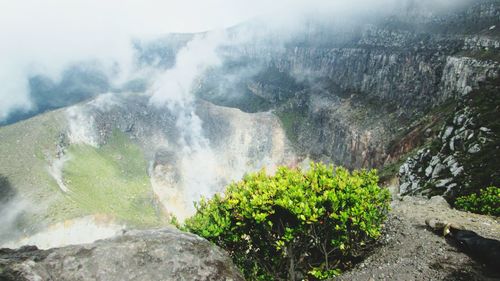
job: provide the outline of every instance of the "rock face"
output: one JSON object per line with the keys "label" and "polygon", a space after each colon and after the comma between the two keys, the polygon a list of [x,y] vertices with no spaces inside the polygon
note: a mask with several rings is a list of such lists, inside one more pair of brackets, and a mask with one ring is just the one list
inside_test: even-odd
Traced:
{"label": "rock face", "polygon": [[[499,63],[488,58],[488,54],[496,54],[500,51],[496,28],[488,30],[498,22],[500,11],[499,2],[483,1],[462,10],[439,16],[429,16],[424,13],[416,17],[393,17],[377,23],[365,23],[348,30],[338,30],[319,27],[314,31],[279,47],[267,45],[261,42],[225,49],[224,57],[233,63],[228,73],[233,73],[235,64],[249,65],[256,64],[263,68],[243,82],[247,87],[248,95],[254,95],[268,102],[282,120],[289,135],[300,152],[317,160],[326,160],[352,168],[369,167],[381,167],[387,159],[395,157],[389,147],[414,121],[423,116],[433,107],[451,99],[459,100],[478,87],[480,82],[499,76]],[[214,79],[219,82],[225,75],[214,75]],[[219,101],[215,102],[224,105],[229,104]],[[468,27],[466,31],[458,26]]]}
{"label": "rock face", "polygon": [[144,231],[131,231],[112,239],[101,240],[91,244],[59,248],[43,251],[28,246],[17,250],[0,249],[0,280],[107,280],[111,281],[136,280],[222,280],[231,281],[244,280],[238,270],[225,252],[207,241],[194,235],[171,229]]}
{"label": "rock face", "polygon": [[401,186],[400,191],[403,195],[424,193],[425,194],[444,194],[449,200],[458,196],[471,193],[490,186],[498,186],[500,177],[498,160],[499,156],[500,128],[498,118],[498,110],[500,106],[500,98],[499,94],[500,86],[497,79],[483,84],[478,90],[474,90],[457,104],[457,109],[443,126],[438,136],[429,146],[418,151],[416,155],[410,158],[401,166],[399,173]]}

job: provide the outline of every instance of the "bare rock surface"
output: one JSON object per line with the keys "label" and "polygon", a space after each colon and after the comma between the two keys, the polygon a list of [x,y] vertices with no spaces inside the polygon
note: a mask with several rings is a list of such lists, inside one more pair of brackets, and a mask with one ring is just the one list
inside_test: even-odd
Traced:
{"label": "bare rock surface", "polygon": [[131,231],[111,239],[101,240],[91,244],[64,247],[47,250],[39,250],[35,247],[24,247],[17,250],[0,249],[0,280],[104,280],[108,281],[139,280],[235,280],[244,280],[238,270],[224,251],[200,237],[173,229],[162,229],[145,231]]}
{"label": "bare rock surface", "polygon": [[358,265],[352,270],[341,275],[336,280],[451,280],[499,280],[500,275],[486,268],[469,257],[447,242],[445,238],[427,228],[425,224],[425,219],[432,218],[464,226],[467,230],[472,230],[487,238],[500,239],[500,224],[498,218],[474,214],[451,209],[442,197],[434,197],[430,199],[406,196],[399,200],[395,200],[380,244],[368,258]]}

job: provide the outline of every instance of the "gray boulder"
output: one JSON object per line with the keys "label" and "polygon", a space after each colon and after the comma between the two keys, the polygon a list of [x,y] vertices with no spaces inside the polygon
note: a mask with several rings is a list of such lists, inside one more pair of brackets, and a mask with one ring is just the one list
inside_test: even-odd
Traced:
{"label": "gray boulder", "polygon": [[16,250],[0,249],[0,280],[104,280],[108,281],[139,280],[244,280],[241,274],[224,251],[207,241],[195,235],[182,232],[175,229],[160,229],[162,230],[131,231],[114,238],[97,241],[91,244],[71,246],[46,250],[40,250],[33,246],[24,247]]}

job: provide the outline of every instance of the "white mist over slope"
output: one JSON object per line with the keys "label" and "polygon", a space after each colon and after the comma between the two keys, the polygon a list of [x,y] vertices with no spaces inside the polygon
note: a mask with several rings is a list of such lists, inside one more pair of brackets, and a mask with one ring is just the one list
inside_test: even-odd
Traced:
{"label": "white mist over slope", "polygon": [[133,52],[130,42],[132,38],[152,38],[171,32],[197,32],[225,28],[258,16],[265,20],[267,26],[283,28],[283,32],[296,32],[307,18],[323,18],[334,19],[357,18],[361,19],[366,15],[373,15],[390,12],[400,7],[424,7],[430,11],[446,10],[449,6],[468,1],[436,0],[413,1],[383,0],[278,0],[274,1],[258,0],[253,1],[239,0],[209,0],[205,1],[187,0],[179,1],[139,0],[76,0],[72,1],[56,0],[20,0],[16,1],[1,1],[0,6],[0,73],[0,121],[4,120],[15,109],[28,110],[32,105],[29,93],[28,78],[38,74],[43,74],[57,81],[63,70],[72,63],[93,61],[98,62],[114,84],[120,84],[134,73]]}
{"label": "white mist over slope", "polygon": [[15,226],[16,222],[23,213],[30,207],[28,203],[18,198],[14,198],[6,202],[0,202],[0,225],[2,226],[0,229],[0,247],[3,242],[8,240],[12,237],[18,234],[19,230]]}
{"label": "white mist over slope", "polygon": [[216,52],[217,47],[226,41],[224,32],[216,31],[198,35],[179,51],[176,57],[176,64],[173,68],[161,73],[155,78],[150,90],[151,95],[151,103],[158,106],[167,105],[171,110],[175,107],[184,107],[188,106],[193,102],[192,87],[195,80],[200,75],[209,67],[216,67],[222,63]]}
{"label": "white mist over slope", "polygon": [[[216,171],[217,164],[215,155],[211,148],[208,140],[203,134],[202,122],[195,112],[194,96],[192,89],[197,78],[208,68],[220,65],[221,61],[216,52],[216,48],[225,40],[223,32],[211,32],[198,35],[179,51],[176,57],[176,66],[158,75],[149,91],[151,95],[150,103],[158,107],[167,106],[176,116],[176,125],[181,134],[178,141],[182,148],[178,155],[180,168],[185,176],[182,182],[183,187],[177,187],[177,190],[181,191],[180,198],[173,200],[182,205],[187,205],[183,209],[189,206],[190,201],[194,201],[201,196],[209,197],[214,192],[209,189],[217,184]],[[183,210],[175,210],[178,216]],[[164,193],[156,188],[159,195]],[[172,205],[165,208],[172,209]],[[190,199],[185,202],[185,197]],[[157,186],[153,180],[153,186]]]}
{"label": "white mist over slope", "polygon": [[50,226],[46,229],[34,235],[25,237],[15,241],[11,241],[2,245],[2,247],[15,248],[25,245],[34,245],[41,249],[47,249],[55,247],[61,247],[69,245],[87,243],[91,243],[97,240],[112,237],[121,234],[125,230],[124,226],[115,223],[108,218],[96,215],[97,216],[87,216],[55,224]]}
{"label": "white mist over slope", "polygon": [[[220,122],[229,122],[227,129],[232,133],[218,136],[224,147],[216,147],[206,135],[206,127],[196,112],[199,104],[195,97],[194,92],[199,85],[202,76],[206,70],[220,66],[223,62],[217,51],[222,46],[235,46],[247,41],[249,37],[238,35],[229,37],[226,32],[219,30],[196,35],[176,56],[176,64],[170,69],[157,73],[148,92],[151,105],[160,108],[165,107],[175,115],[177,129],[180,133],[178,139],[174,141],[180,146],[175,155],[175,167],[168,165],[159,165],[150,170],[152,186],[166,210],[182,220],[194,213],[193,203],[204,197],[209,198],[230,181],[240,179],[244,173],[267,167],[271,169],[277,165],[288,163],[295,157],[287,154],[287,146],[285,134],[276,121],[269,117],[246,114],[233,109],[221,109],[207,104],[201,105],[213,114],[219,114]],[[249,152],[266,142],[267,138],[272,143],[266,155],[260,159],[249,157]],[[259,127],[255,120],[260,120],[261,133],[254,130]],[[169,148],[168,142],[163,141],[159,146]],[[177,174],[181,180],[175,180]]]}

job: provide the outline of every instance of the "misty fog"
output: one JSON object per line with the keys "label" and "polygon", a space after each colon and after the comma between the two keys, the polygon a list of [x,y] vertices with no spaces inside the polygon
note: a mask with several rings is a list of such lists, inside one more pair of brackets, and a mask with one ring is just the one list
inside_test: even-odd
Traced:
{"label": "misty fog", "polygon": [[448,0],[432,1],[361,0],[351,1],[303,0],[285,1],[230,1],[226,0],[198,1],[159,1],[155,0],[141,1],[67,1],[49,0],[45,1],[24,0],[20,1],[3,1],[0,5],[0,78],[2,85],[0,92],[0,123],[11,123],[43,111],[72,104],[112,90],[116,91],[129,90],[127,82],[141,78],[147,72],[137,60],[137,51],[132,41],[146,41],[161,37],[169,33],[201,32],[226,28],[246,22],[260,22],[255,29],[246,30],[236,42],[255,40],[255,36],[261,38],[272,33],[285,40],[302,31],[312,19],[330,25],[357,22],[390,13],[396,10],[406,13],[418,10],[431,14],[448,9],[450,3],[457,7],[457,1]]}

